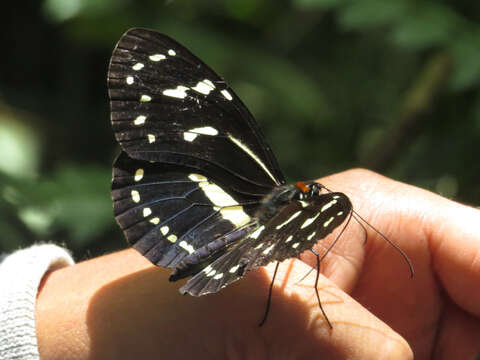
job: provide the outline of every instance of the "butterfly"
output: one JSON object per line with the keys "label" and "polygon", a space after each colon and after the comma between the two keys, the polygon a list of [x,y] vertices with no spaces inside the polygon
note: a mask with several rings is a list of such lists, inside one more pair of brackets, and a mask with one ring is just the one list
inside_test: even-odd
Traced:
{"label": "butterfly", "polygon": [[[191,277],[179,292],[197,296],[216,292],[242,277],[249,271],[275,261],[279,263],[313,248],[315,244],[352,216],[352,205],[346,194],[330,191],[320,184],[310,181],[287,184],[275,157],[258,124],[241,100],[222,78],[183,46],[167,36],[151,30],[135,28],[124,33],[113,51],[108,72],[108,89],[110,100],[112,128],[122,151],[113,164],[112,196],[115,217],[129,243],[155,265],[172,269],[171,281]],[[270,290],[266,314],[270,303]]]}

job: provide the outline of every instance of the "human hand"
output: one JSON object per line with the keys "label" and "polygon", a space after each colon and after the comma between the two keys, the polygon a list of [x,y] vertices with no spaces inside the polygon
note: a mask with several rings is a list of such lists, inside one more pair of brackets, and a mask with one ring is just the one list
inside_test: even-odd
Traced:
{"label": "human hand", "polygon": [[[456,203],[424,190],[387,179],[369,171],[353,170],[324,179],[325,185],[344,192],[351,198],[356,212],[366,216],[368,221],[398,245],[408,254],[415,268],[415,277],[410,280],[408,268],[399,254],[375,232],[369,230],[367,245],[360,244],[358,227],[353,226],[323,264],[324,274],[336,284],[405,338],[413,351],[416,359],[474,359],[480,352],[480,233],[476,226],[480,219],[480,212],[476,209]],[[314,265],[314,259],[310,257],[309,264]],[[364,332],[372,331],[365,327]]]}
{"label": "human hand", "polygon": [[[251,272],[242,279],[217,293],[197,298],[179,295],[178,289],[183,283],[168,283],[169,270],[155,267],[132,249],[94,259],[55,271],[46,276],[37,301],[37,331],[41,358],[110,359],[155,358],[184,359],[239,358],[312,359],[317,358],[340,359],[410,359],[414,351],[416,359],[443,358],[473,359],[480,350],[480,290],[476,285],[480,284],[480,232],[474,232],[475,223],[480,220],[480,212],[420,189],[396,182],[367,171],[352,170],[320,180],[323,184],[335,191],[343,191],[351,198],[355,210],[408,254],[415,267],[415,277],[411,280],[407,265],[399,253],[375,232],[368,230],[368,241],[364,244],[363,230],[352,221],[345,233],[322,263],[322,273],[318,287],[323,307],[333,326],[329,328],[318,307],[313,287],[315,272],[298,282],[316,262],[313,254],[307,252],[301,257],[304,262],[295,259],[282,262],[274,287],[271,311],[265,326],[259,328],[273,271],[273,264]],[[321,252],[335,239],[335,235],[318,242],[317,249]]]}

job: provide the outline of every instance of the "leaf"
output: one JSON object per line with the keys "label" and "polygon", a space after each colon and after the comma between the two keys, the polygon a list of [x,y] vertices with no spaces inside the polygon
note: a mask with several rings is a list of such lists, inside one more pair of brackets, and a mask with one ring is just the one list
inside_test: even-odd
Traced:
{"label": "leaf", "polygon": [[70,240],[76,245],[85,245],[108,228],[112,222],[112,212],[111,201],[109,197],[110,177],[109,171],[92,166],[88,167],[70,166],[62,168],[49,178],[41,178],[35,181],[28,179],[16,179],[5,177],[0,178],[5,185],[4,191],[0,194],[17,212],[17,216],[24,224],[37,238],[33,240],[47,239],[53,234],[60,231],[67,233]]}
{"label": "leaf", "polygon": [[453,57],[454,68],[450,85],[452,89],[457,91],[477,85],[480,81],[480,31],[466,31],[465,33],[455,39],[450,49]]}
{"label": "leaf", "polygon": [[368,0],[364,1],[353,2],[346,6],[340,17],[340,22],[346,29],[362,29],[377,26],[388,25],[404,17],[409,9],[409,5],[407,1],[397,0]]}
{"label": "leaf", "polygon": [[335,8],[343,5],[349,2],[348,0],[294,0],[293,5],[298,8],[300,9],[307,10],[318,10]]}
{"label": "leaf", "polygon": [[426,3],[421,6],[412,9],[392,31],[392,40],[398,45],[415,50],[419,50],[434,46],[444,46],[450,41],[456,30],[461,24],[461,19],[450,9],[441,5],[430,3]]}

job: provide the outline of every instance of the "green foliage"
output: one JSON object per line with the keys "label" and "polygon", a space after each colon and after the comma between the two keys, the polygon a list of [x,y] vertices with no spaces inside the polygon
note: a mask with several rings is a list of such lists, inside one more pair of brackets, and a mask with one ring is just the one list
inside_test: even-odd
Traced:
{"label": "green foliage", "polygon": [[[4,174],[0,178],[3,191],[0,195],[3,200],[0,204],[0,219],[16,219],[12,222],[0,222],[0,230],[4,234],[16,234],[15,229],[11,227],[21,223],[24,230],[39,240],[48,241],[56,239],[63,242],[62,235],[69,239],[69,246],[76,248],[86,245],[100,233],[104,232],[111,226],[112,206],[109,194],[109,185],[110,169],[103,169],[91,166],[76,166],[72,164],[56,171],[50,176],[37,179],[26,179],[10,177]],[[7,248],[16,243],[9,237],[0,239],[0,244]]]}
{"label": "green foliage", "polygon": [[322,10],[334,8],[345,4],[349,2],[349,0],[296,0],[292,2],[295,6],[303,10]]}
{"label": "green foliage", "polygon": [[295,0],[268,1],[216,0],[209,1],[179,0],[168,1],[100,0],[45,0],[25,7],[20,31],[18,13],[10,2],[4,6],[4,52],[0,82],[0,107],[0,215],[0,247],[11,249],[41,240],[59,240],[81,255],[89,248],[95,254],[121,247],[125,244],[114,223],[109,195],[110,166],[117,151],[109,123],[105,84],[107,64],[114,44],[126,29],[136,26],[156,28],[184,44],[226,78],[263,126],[284,170],[290,179],[313,178],[354,166],[365,166],[397,178],[475,205],[480,203],[478,148],[480,131],[480,3],[464,0]]}
{"label": "green foliage", "polygon": [[395,24],[408,17],[409,6],[406,1],[392,0],[368,0],[364,1],[357,1],[349,2],[342,11],[340,18],[340,22],[344,28],[352,30],[363,30],[380,26],[390,26]]}

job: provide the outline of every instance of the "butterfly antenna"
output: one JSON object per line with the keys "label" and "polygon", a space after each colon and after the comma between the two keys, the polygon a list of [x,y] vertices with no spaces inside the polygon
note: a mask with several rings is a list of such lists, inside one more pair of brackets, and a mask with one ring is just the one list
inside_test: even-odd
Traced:
{"label": "butterfly antenna", "polygon": [[347,220],[345,224],[340,232],[332,243],[327,249],[320,259],[321,262],[332,249],[338,241],[342,235],[344,233],[350,222],[353,214],[353,210],[351,210]]}
{"label": "butterfly antenna", "polygon": [[[393,247],[399,252],[407,263],[408,266],[410,271],[411,278],[415,277],[414,276],[414,270],[412,262],[403,250],[391,240],[386,236],[367,221],[354,210],[352,208],[352,212],[354,215],[355,220],[361,225],[360,221],[357,218],[357,217],[365,224],[373,230],[383,238]],[[332,191],[322,184],[318,184],[322,187],[329,192],[333,192]],[[363,225],[362,228],[364,228],[365,232],[365,236],[367,236],[366,228]],[[328,252],[332,246],[326,251]],[[323,260],[323,258],[326,254],[322,257]],[[366,243],[366,239],[365,237],[365,241]]]}
{"label": "butterfly antenna", "polygon": [[[352,216],[352,213],[350,213],[350,215],[346,223],[339,234],[337,236],[335,240],[332,244],[327,250],[325,254],[322,257],[322,261],[323,259],[339,239],[346,229],[349,223]],[[299,284],[300,283],[307,278],[309,274],[313,271],[314,268],[312,268],[295,284]],[[319,256],[319,254],[316,250],[312,249],[310,250],[314,255]],[[366,231],[365,227],[361,226],[365,229],[365,233]]]}
{"label": "butterfly antenna", "polygon": [[368,236],[367,230],[363,224],[357,219],[355,215],[356,213],[357,212],[353,211],[354,212],[353,217],[356,222],[362,227],[364,234],[364,245],[366,244]]}
{"label": "butterfly antenna", "polygon": [[384,239],[401,254],[405,261],[406,261],[410,271],[411,277],[412,279],[414,276],[414,269],[411,261],[404,251],[396,244],[381,232],[372,225],[356,212],[356,211],[352,210],[352,211],[355,216],[353,217],[358,217],[363,223],[369,227]]}
{"label": "butterfly antenna", "polygon": [[266,307],[263,319],[262,320],[259,325],[259,327],[262,327],[266,321],[269,313],[271,302],[272,293],[273,289],[273,286],[276,276],[280,262],[278,261],[277,261],[272,279],[270,284]]}
{"label": "butterfly antenna", "polygon": [[317,274],[316,272],[315,288],[315,292],[317,299],[319,307],[328,324],[331,330],[333,327],[331,323],[322,306],[317,286],[318,286],[318,283],[320,271],[320,260],[321,262],[318,252],[316,255],[316,260],[317,260],[316,264]]}

